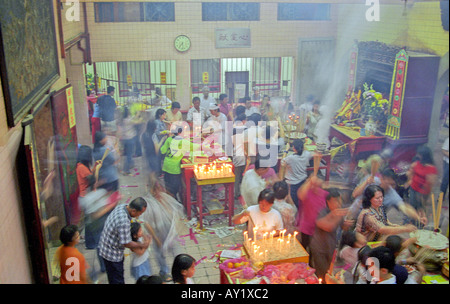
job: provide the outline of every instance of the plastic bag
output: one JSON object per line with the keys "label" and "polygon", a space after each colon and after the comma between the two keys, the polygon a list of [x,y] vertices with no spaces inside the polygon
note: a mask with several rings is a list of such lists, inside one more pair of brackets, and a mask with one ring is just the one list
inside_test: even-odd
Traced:
{"label": "plastic bag", "polygon": [[168,193],[161,192],[159,200],[149,194],[143,198],[147,201],[147,208],[140,218],[141,219],[149,224],[153,229],[156,235],[161,242],[164,251],[168,250],[174,243],[178,236],[182,217],[184,213],[183,206],[171,196]]}

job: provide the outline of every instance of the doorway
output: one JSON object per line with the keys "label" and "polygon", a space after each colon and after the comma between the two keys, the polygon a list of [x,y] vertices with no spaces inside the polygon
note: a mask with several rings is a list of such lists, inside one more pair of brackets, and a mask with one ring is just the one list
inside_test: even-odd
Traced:
{"label": "doorway", "polygon": [[246,97],[244,96],[249,96],[249,71],[239,71],[237,72],[225,72],[226,91],[229,98],[229,103],[235,103],[239,102],[239,98]]}

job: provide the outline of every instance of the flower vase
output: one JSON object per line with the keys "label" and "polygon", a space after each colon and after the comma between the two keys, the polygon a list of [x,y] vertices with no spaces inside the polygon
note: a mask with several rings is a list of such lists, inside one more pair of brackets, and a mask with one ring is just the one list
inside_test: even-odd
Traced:
{"label": "flower vase", "polygon": [[369,117],[369,119],[366,124],[365,126],[365,130],[366,136],[372,136],[376,134],[377,128],[377,124],[372,117]]}

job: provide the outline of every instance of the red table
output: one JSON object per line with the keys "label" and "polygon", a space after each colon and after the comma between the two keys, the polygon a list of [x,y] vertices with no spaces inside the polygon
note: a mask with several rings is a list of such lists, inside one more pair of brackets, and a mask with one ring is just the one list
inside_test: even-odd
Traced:
{"label": "red table", "polygon": [[351,161],[349,170],[350,174],[350,181],[353,177],[353,174],[359,160],[362,159],[367,158],[369,153],[372,152],[374,153],[382,150],[386,141],[386,136],[360,136],[359,132],[355,131],[350,128],[333,124],[330,128],[330,132],[329,136],[330,142],[333,137],[335,137],[346,144],[350,144],[351,146],[350,153],[351,151]]}

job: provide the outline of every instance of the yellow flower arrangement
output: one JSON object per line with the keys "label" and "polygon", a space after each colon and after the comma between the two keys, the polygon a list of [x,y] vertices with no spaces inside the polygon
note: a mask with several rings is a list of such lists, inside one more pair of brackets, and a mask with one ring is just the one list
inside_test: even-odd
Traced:
{"label": "yellow flower arrangement", "polygon": [[389,100],[383,97],[382,93],[378,92],[373,89],[373,85],[369,85],[366,83],[364,83],[364,88],[363,99],[364,97],[361,113],[367,116],[371,116],[373,120],[377,122],[380,127],[382,128],[386,125],[387,115],[389,108]]}

